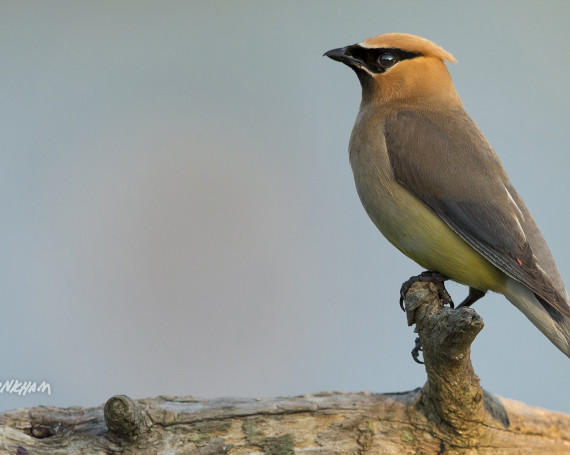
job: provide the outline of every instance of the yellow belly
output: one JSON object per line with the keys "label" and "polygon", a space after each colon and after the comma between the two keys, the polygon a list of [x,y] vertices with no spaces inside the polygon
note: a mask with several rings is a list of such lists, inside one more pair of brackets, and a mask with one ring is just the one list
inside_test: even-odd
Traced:
{"label": "yellow belly", "polygon": [[350,158],[358,193],[363,205],[371,219],[388,240],[403,253],[428,270],[438,272],[458,282],[483,291],[490,290],[504,294],[508,276],[493,265],[459,236],[418,199],[396,181],[393,174],[382,132],[383,108],[374,106],[361,107],[351,136],[349,148]]}
{"label": "yellow belly", "polygon": [[357,189],[362,202],[368,214],[377,227],[390,242],[403,253],[428,270],[438,272],[457,282],[485,291],[490,290],[504,294],[507,278],[509,277],[492,264],[460,237],[418,199],[393,180],[386,180],[380,182],[370,174],[359,176],[355,173]]}

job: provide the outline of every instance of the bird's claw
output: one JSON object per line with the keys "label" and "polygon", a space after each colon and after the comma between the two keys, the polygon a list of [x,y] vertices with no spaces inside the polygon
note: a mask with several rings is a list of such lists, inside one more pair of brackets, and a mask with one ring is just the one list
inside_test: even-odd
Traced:
{"label": "bird's claw", "polygon": [[399,303],[401,310],[405,312],[406,311],[404,303],[404,296],[401,290],[399,301]]}
{"label": "bird's claw", "polygon": [[399,304],[402,311],[406,311],[404,301],[407,293],[414,282],[426,282],[430,281],[435,283],[438,287],[439,293],[444,303],[449,304],[451,308],[454,308],[454,304],[442,283],[449,278],[437,272],[425,271],[416,276],[413,276],[403,283],[400,289],[400,293]]}
{"label": "bird's claw", "polygon": [[411,352],[414,361],[419,364],[424,364],[424,362],[420,360],[419,359],[419,355],[420,351],[423,351],[421,341],[419,337],[416,337],[415,344],[415,346]]}
{"label": "bird's claw", "polygon": [[[446,289],[445,290],[444,282],[449,278],[437,272],[426,271],[418,275],[412,277],[402,284],[400,291],[400,296],[399,300],[400,308],[404,311],[406,311],[405,304],[405,297],[412,284],[416,282],[432,282],[437,286],[439,297],[444,304],[448,304],[451,308],[455,308],[453,302]],[[413,360],[419,364],[424,364],[424,362],[418,358],[423,350],[421,341],[419,337],[416,337],[415,341],[415,345],[411,353]],[[415,328],[413,332],[417,333],[417,328]]]}

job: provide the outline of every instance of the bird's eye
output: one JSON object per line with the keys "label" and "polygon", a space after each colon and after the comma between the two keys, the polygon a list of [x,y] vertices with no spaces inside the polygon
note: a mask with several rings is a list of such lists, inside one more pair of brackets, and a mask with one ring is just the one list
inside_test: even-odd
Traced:
{"label": "bird's eye", "polygon": [[397,63],[397,57],[390,53],[384,53],[378,57],[378,62],[381,67],[385,68],[389,68],[393,66]]}

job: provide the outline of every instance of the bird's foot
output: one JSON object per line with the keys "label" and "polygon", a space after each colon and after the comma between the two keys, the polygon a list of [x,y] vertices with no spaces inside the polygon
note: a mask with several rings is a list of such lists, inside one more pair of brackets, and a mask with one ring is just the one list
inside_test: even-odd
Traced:
{"label": "bird's foot", "polygon": [[419,361],[419,357],[420,351],[423,351],[422,345],[421,341],[419,337],[416,337],[415,342],[415,346],[411,352],[414,361],[419,364],[424,364],[424,362],[420,360]]}
{"label": "bird's foot", "polygon": [[439,297],[444,304],[448,304],[452,308],[454,308],[454,304],[449,294],[445,288],[444,283],[449,278],[437,272],[425,271],[419,275],[413,276],[403,283],[400,290],[400,297],[399,301],[402,311],[405,311],[404,300],[406,294],[411,286],[415,282],[426,282],[431,281],[437,286]]}
{"label": "bird's foot", "polygon": [[[444,305],[447,304],[452,308],[454,308],[454,304],[443,283],[449,278],[437,272],[427,271],[412,277],[402,284],[400,291],[400,306],[403,311],[407,311],[404,304],[404,299],[412,284],[416,282],[433,282],[437,288],[439,298]],[[421,341],[419,337],[416,337],[415,341],[415,345],[411,353],[413,359],[416,363],[423,364],[424,362],[419,359],[420,354],[423,350]],[[413,331],[417,334],[417,328]]]}
{"label": "bird's foot", "polygon": [[484,296],[485,296],[486,292],[470,287],[468,296],[455,308],[458,309],[464,307],[469,307],[478,300]]}

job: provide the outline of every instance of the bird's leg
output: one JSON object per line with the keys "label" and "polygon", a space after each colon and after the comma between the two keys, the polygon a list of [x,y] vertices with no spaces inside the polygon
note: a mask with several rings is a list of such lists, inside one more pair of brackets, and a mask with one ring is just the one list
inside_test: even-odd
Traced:
{"label": "bird's leg", "polygon": [[443,283],[449,278],[437,272],[425,271],[419,275],[413,276],[403,283],[400,290],[400,297],[399,301],[402,311],[405,311],[404,300],[406,294],[411,286],[415,282],[432,282],[437,285],[439,296],[444,304],[449,304],[451,308],[454,308],[454,304]]}
{"label": "bird's leg", "polygon": [[469,288],[469,293],[467,297],[458,305],[456,309],[458,309],[464,307],[468,307],[470,306],[485,295],[486,293],[477,289],[470,287]]}

